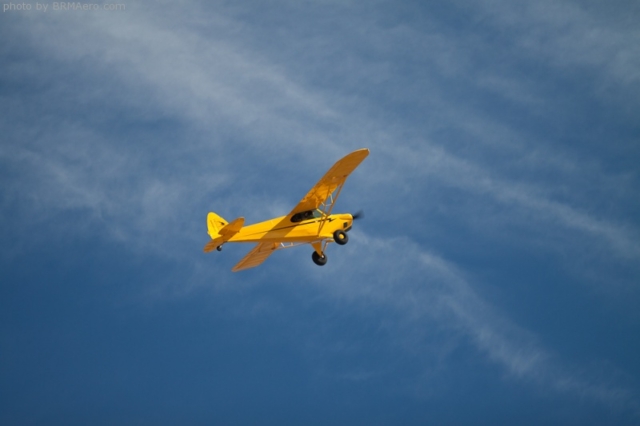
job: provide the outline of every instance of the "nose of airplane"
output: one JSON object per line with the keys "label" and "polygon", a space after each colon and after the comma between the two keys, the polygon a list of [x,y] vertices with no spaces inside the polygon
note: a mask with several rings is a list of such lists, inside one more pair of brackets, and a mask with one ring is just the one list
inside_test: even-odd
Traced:
{"label": "nose of airplane", "polygon": [[347,229],[347,230],[351,228],[353,220],[353,216],[350,214],[345,214],[347,213],[343,214],[340,214],[338,218],[342,222],[343,226],[343,229]]}
{"label": "nose of airplane", "polygon": [[350,223],[353,221],[353,216],[350,214],[340,214],[339,216],[339,220],[346,221]]}

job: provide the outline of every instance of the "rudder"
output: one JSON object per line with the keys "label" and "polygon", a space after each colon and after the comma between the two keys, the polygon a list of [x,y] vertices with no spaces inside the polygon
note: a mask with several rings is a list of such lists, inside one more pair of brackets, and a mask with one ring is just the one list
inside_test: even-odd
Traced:
{"label": "rudder", "polygon": [[213,212],[209,212],[207,217],[207,221],[208,233],[212,239],[214,239],[219,236],[219,232],[222,228],[228,224],[228,223],[225,219]]}

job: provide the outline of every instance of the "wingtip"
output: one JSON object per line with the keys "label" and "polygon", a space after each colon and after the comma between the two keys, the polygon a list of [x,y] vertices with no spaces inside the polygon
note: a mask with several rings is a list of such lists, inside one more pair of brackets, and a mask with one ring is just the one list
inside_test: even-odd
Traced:
{"label": "wingtip", "polygon": [[367,148],[362,148],[354,151],[350,154],[349,155],[356,157],[354,158],[359,158],[362,160],[367,157],[370,153],[370,150]]}

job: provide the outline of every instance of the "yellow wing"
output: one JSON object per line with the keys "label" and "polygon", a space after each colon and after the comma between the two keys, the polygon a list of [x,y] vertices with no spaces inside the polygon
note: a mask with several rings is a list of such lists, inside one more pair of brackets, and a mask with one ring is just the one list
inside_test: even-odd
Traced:
{"label": "yellow wing", "polygon": [[[290,213],[289,215],[318,208],[328,199],[335,190],[342,186],[347,178],[369,154],[369,150],[365,148],[354,151],[347,155],[335,163],[334,165],[306,195]],[[331,204],[336,201],[338,194],[331,200]]]}
{"label": "yellow wing", "polygon": [[233,267],[232,271],[235,272],[246,269],[252,268],[258,266],[264,262],[269,256],[275,252],[278,246],[277,243],[270,242],[268,243],[260,243],[255,246],[244,258]]}

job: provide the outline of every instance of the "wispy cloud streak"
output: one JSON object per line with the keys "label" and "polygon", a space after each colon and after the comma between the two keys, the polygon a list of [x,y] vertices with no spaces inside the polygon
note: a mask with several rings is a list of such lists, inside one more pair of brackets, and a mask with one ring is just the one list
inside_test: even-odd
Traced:
{"label": "wispy cloud streak", "polygon": [[391,308],[405,320],[403,333],[426,334],[425,330],[433,329],[452,331],[464,336],[472,342],[478,351],[503,368],[511,378],[525,381],[533,385],[601,403],[615,409],[628,410],[640,415],[637,397],[630,389],[625,389],[566,365],[533,334],[515,324],[479,296],[472,284],[456,266],[436,255],[425,251],[405,237],[390,241],[382,240],[357,232],[358,247],[348,254],[365,260],[347,265],[347,260],[338,260],[338,271],[320,275],[318,285],[329,289],[335,298],[351,300],[356,305],[361,304]]}
{"label": "wispy cloud streak", "polygon": [[[296,84],[281,66],[270,64],[268,59],[240,42],[221,39],[214,40],[183,27],[168,29],[161,25],[166,17],[152,15],[145,19],[135,15],[112,16],[99,15],[87,20],[67,15],[46,24],[33,25],[31,37],[42,42],[41,48],[60,59],[73,61],[91,55],[91,66],[115,70],[123,87],[142,87],[152,103],[173,115],[198,122],[208,131],[228,121],[249,131],[248,139],[255,137],[254,144],[272,144],[285,150],[293,144],[305,146],[308,151],[321,142],[325,152],[340,155],[344,150],[313,122],[338,126],[342,134],[338,140],[355,137],[370,144],[396,161],[382,165],[388,169],[408,171],[407,165],[412,164],[411,174],[405,178],[413,181],[418,176],[426,176],[477,194],[485,194],[497,202],[516,205],[530,212],[529,219],[549,218],[567,227],[601,238],[623,257],[638,258],[640,249],[628,226],[610,223],[605,219],[595,219],[578,208],[546,198],[536,182],[512,183],[470,159],[459,157],[445,146],[430,139],[417,149],[388,149],[388,141],[403,140],[404,135],[387,130],[355,111],[349,111],[339,100]],[[106,205],[112,201],[97,199],[108,192],[81,187],[88,181],[80,176],[72,181],[76,200],[83,198],[88,206]],[[48,167],[60,188],[70,188],[71,183],[66,158],[61,164],[50,163]],[[107,163],[111,157],[124,155],[120,153],[93,152],[84,159],[85,164],[98,158]],[[239,23],[214,15],[213,23],[223,29],[238,29]],[[188,146],[216,155],[214,147],[180,140],[182,150]],[[69,141],[83,139],[79,134],[67,133],[59,137],[66,139],[70,150],[77,150],[78,146]],[[158,182],[149,181],[156,189],[138,189],[148,195],[140,198],[149,204],[151,194],[158,194]],[[86,142],[81,150],[106,150],[96,141],[91,148]],[[79,31],[85,35],[80,40],[74,35]],[[296,115],[304,125],[291,120]],[[133,147],[125,147],[125,153],[134,151]],[[55,31],[56,39],[46,36]],[[57,161],[55,157],[38,161]],[[359,134],[350,129],[355,124]],[[62,202],[69,197],[59,197]],[[73,32],[64,29],[74,28]]]}

